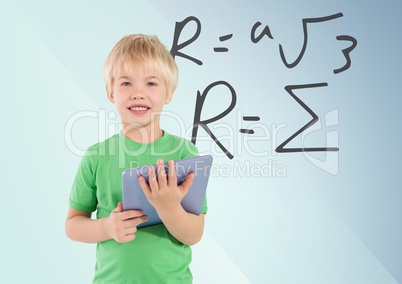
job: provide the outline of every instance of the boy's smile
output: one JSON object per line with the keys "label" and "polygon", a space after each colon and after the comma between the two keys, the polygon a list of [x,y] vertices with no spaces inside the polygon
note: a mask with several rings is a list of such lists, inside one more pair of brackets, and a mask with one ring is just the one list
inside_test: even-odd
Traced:
{"label": "boy's smile", "polygon": [[161,133],[160,124],[160,114],[165,104],[169,103],[173,95],[167,91],[165,82],[158,73],[131,65],[127,73],[123,73],[118,75],[113,84],[112,90],[108,96],[109,100],[115,104],[123,125],[123,131],[133,130],[140,130],[143,138],[144,133],[149,137],[154,137]]}
{"label": "boy's smile", "polygon": [[136,104],[130,107],[129,108],[132,113],[136,115],[145,114],[150,108],[148,106],[144,105],[138,105]]}

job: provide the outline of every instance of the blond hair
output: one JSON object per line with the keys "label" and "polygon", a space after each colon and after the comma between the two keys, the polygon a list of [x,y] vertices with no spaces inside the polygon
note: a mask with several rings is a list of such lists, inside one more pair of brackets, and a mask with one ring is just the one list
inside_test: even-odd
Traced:
{"label": "blond hair", "polygon": [[161,77],[164,81],[168,92],[172,92],[173,93],[177,85],[178,77],[178,71],[177,66],[172,56],[165,46],[160,42],[157,36],[152,36],[141,34],[132,34],[123,37],[114,47],[106,59],[104,66],[104,77],[108,95],[110,94],[116,77],[122,73],[129,73],[130,67],[133,64],[138,67],[139,66],[146,69],[158,72]]}

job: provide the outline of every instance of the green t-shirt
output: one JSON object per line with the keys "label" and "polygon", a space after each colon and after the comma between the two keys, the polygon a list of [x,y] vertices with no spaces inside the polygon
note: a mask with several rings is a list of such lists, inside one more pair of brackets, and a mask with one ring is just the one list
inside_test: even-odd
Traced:
{"label": "green t-shirt", "polygon": [[[161,138],[150,144],[141,144],[128,139],[121,133],[117,134],[102,142],[94,145],[88,149],[79,166],[70,196],[69,205],[74,209],[87,212],[97,211],[97,218],[107,217],[122,199],[122,173],[125,169],[154,164],[158,158],[177,160],[187,158],[198,155],[198,150],[191,142],[165,132]],[[109,284],[130,283],[192,283],[192,277],[189,267],[191,260],[191,248],[175,239],[167,230],[165,226],[163,224],[137,229],[135,240],[123,244],[110,240],[97,244],[95,275],[93,283],[105,283]],[[207,212],[206,199],[202,211]]]}

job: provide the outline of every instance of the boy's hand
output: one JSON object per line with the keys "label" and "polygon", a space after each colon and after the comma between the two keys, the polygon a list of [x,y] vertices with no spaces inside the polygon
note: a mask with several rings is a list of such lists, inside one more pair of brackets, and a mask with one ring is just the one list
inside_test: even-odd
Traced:
{"label": "boy's hand", "polygon": [[[107,219],[106,224],[106,228],[107,232],[111,238],[120,243],[125,243],[131,241],[135,238],[135,234],[138,225],[148,220],[148,217],[143,215],[143,212],[139,210],[131,210],[123,211],[122,202],[119,202],[117,207],[113,210]],[[130,219],[134,217],[136,219]]]}
{"label": "boy's hand", "polygon": [[149,186],[144,177],[140,176],[138,180],[148,200],[154,207],[158,213],[180,206],[181,201],[187,193],[194,179],[194,173],[189,174],[181,185],[177,187],[177,177],[173,160],[168,161],[168,179],[166,178],[166,174],[164,166],[164,162],[162,159],[158,159],[157,164],[157,168],[158,174],[156,175],[153,165],[148,167],[149,173],[148,175],[149,179]]}

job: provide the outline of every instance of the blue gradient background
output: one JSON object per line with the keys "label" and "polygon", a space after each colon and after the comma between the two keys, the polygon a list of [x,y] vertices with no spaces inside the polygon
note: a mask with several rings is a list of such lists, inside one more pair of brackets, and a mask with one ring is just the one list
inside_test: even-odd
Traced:
{"label": "blue gradient background", "polygon": [[[204,61],[202,67],[180,57],[176,58],[180,71],[180,82],[173,101],[165,111],[181,114],[188,128],[192,124],[197,90],[203,91],[210,83],[220,80],[228,81],[237,91],[237,105],[230,114],[210,126],[220,138],[228,134],[219,124],[231,125],[236,139],[235,143],[223,142],[236,156],[233,160],[226,159],[209,139],[197,143],[201,151],[214,151],[216,165],[234,168],[236,163],[266,164],[270,161],[286,167],[286,177],[258,177],[248,176],[212,177],[208,190],[209,209],[204,238],[195,248],[192,267],[195,283],[402,283],[402,261],[401,194],[399,160],[401,156],[399,125],[401,120],[400,67],[402,63],[400,35],[402,4],[397,0],[355,2],[347,1],[241,1],[225,4],[214,1],[113,1],[2,1],[0,12],[3,43],[0,47],[3,102],[1,111],[2,131],[2,167],[1,186],[3,194],[1,272],[0,283],[89,283],[93,275],[95,246],[71,242],[64,236],[64,222],[70,188],[80,157],[71,152],[65,143],[65,126],[73,114],[87,110],[99,116],[78,120],[70,133],[76,146],[82,149],[111,134],[118,119],[107,115],[115,109],[106,99],[102,70],[103,61],[114,44],[125,34],[134,33],[156,34],[169,48],[172,43],[175,22],[194,15],[203,23],[200,38],[182,51]],[[328,87],[294,92],[324,121],[327,113],[337,109],[339,121],[334,126],[315,131],[290,143],[292,147],[325,145],[327,132],[338,131],[338,138],[339,154],[277,154],[271,150],[306,123],[311,117],[283,90],[286,85],[319,83],[327,81]],[[258,115],[265,126],[286,124],[278,133],[277,141],[252,142],[254,151],[270,151],[265,155],[256,158],[245,150],[241,142],[244,137],[237,129],[249,127],[238,115]],[[278,45],[282,44],[289,62],[298,57],[303,41],[301,19],[328,16],[342,11],[345,16],[328,22],[309,25],[309,42],[304,57],[294,69],[287,69],[280,60]],[[229,92],[224,89],[210,91],[201,118],[208,118],[221,112],[230,102]],[[351,52],[352,67],[336,76],[333,71],[346,63],[341,51],[351,43],[336,40],[337,35],[350,35],[357,39],[359,45]],[[257,20],[270,27],[274,40],[265,38],[255,45],[250,40],[250,30]],[[333,175],[309,161],[313,157],[323,160],[333,158],[339,163]],[[164,129],[188,137],[168,116]],[[189,25],[182,34],[183,39],[192,35],[195,25]],[[220,46],[230,48],[228,53],[214,53],[213,48]],[[219,37],[232,33],[234,38],[220,43]],[[261,128],[256,128],[256,136],[263,135]],[[208,135],[199,130],[200,139]]]}

